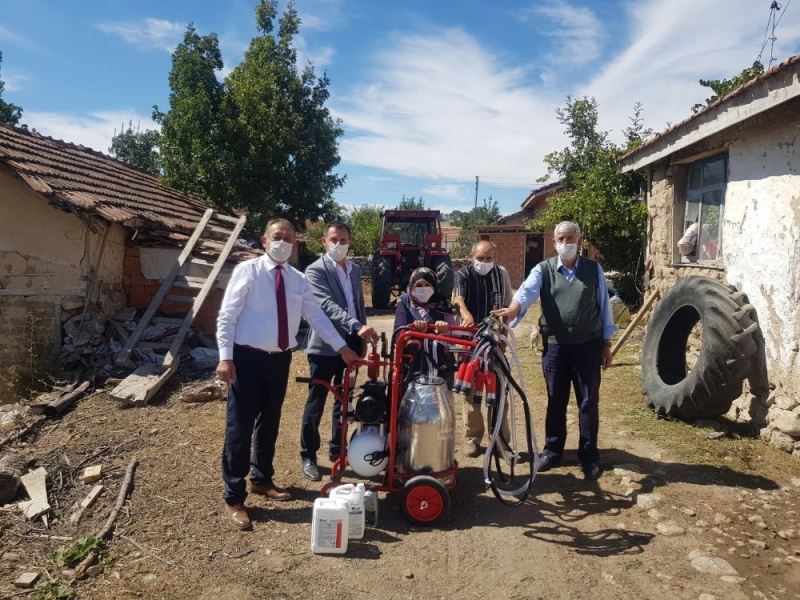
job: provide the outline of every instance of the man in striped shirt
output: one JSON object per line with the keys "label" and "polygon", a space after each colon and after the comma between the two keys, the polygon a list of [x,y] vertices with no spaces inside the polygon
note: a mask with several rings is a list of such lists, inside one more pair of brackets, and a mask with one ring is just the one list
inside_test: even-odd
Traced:
{"label": "man in striped shirt", "polygon": [[[479,323],[489,315],[491,311],[507,306],[513,298],[509,274],[505,268],[495,263],[496,249],[495,244],[487,240],[481,240],[473,246],[471,254],[471,263],[461,269],[454,276],[454,304],[458,307],[463,326],[473,326]],[[468,456],[475,457],[481,454],[481,443],[485,430],[485,425],[480,403],[474,403],[471,398],[467,398],[464,411],[466,446],[465,450]],[[507,426],[504,422],[503,433],[507,436]]]}

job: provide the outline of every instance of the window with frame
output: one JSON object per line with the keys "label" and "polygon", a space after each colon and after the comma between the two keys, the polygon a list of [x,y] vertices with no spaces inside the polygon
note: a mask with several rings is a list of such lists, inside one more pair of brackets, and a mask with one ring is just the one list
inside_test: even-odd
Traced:
{"label": "window with frame", "polygon": [[683,236],[678,244],[682,263],[716,263],[721,261],[722,253],[722,223],[727,172],[727,156],[718,156],[689,164],[686,173],[686,190],[683,229]]}

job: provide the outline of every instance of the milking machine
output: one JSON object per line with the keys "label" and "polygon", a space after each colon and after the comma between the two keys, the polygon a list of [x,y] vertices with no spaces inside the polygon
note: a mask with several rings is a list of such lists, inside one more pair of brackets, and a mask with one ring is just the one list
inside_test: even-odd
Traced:
{"label": "milking machine", "polygon": [[[340,385],[334,386],[325,381],[300,378],[296,381],[326,386],[342,408],[339,424],[340,454],[332,465],[330,480],[321,488],[324,496],[341,484],[347,468],[362,478],[372,479],[365,487],[374,492],[400,492],[402,510],[409,521],[421,525],[433,525],[447,513],[451,504],[450,493],[456,486],[458,469],[455,453],[456,418],[453,398],[455,394],[466,394],[485,402],[489,408],[491,437],[483,462],[484,479],[499,501],[509,505],[520,505],[529,494],[538,463],[538,453],[514,337],[509,326],[491,315],[476,328],[451,326],[447,332],[437,333],[431,324],[425,332],[408,327],[397,329],[389,345],[384,334],[379,347],[373,346],[367,357],[348,366]],[[510,439],[504,439],[502,432],[504,415],[509,424]],[[518,435],[517,419],[520,409],[522,414],[522,436]],[[365,370],[367,377],[362,383],[358,378]],[[521,441],[525,443],[524,454],[518,450]],[[526,475],[519,474],[526,464]]]}

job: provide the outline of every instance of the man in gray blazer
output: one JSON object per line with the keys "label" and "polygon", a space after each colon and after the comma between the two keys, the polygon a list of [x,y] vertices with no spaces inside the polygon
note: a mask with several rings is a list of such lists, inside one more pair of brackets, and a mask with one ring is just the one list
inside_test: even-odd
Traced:
{"label": "man in gray blazer", "polygon": [[[305,276],[322,309],[349,347],[362,356],[365,342],[376,342],[378,336],[374,329],[366,324],[366,316],[360,267],[347,259],[351,236],[350,228],[344,223],[335,221],[327,224],[323,241],[325,254],[306,268]],[[316,454],[320,446],[319,428],[328,392],[323,385],[310,385],[302,423],[300,441],[303,474],[312,481],[319,481],[321,477],[317,464]],[[310,378],[341,384],[346,364],[337,352],[325,343],[313,329],[306,348],[310,370]],[[337,402],[334,406],[329,447],[329,458],[334,459],[340,454],[339,432],[337,428],[341,407]]]}

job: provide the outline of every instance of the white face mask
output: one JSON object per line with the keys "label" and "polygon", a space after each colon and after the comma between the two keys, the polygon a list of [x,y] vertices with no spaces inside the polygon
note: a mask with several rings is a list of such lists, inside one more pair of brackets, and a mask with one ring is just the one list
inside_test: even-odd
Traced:
{"label": "white face mask", "polygon": [[280,264],[286,262],[290,257],[292,253],[293,244],[287,242],[282,240],[271,240],[269,248],[267,252],[268,256],[275,262]]}
{"label": "white face mask", "polygon": [[556,250],[560,258],[564,261],[568,261],[573,259],[577,254],[578,249],[577,244],[556,243]]}
{"label": "white face mask", "polygon": [[474,259],[473,264],[473,268],[479,275],[484,276],[488,274],[494,267],[494,261],[486,262],[482,262]]}
{"label": "white face mask", "polygon": [[338,244],[328,243],[326,251],[328,255],[333,261],[338,263],[345,259],[347,255],[349,248],[349,244]]}
{"label": "white face mask", "polygon": [[433,287],[418,287],[413,289],[411,293],[414,298],[418,301],[423,304],[427,303],[430,300],[434,293]]}

